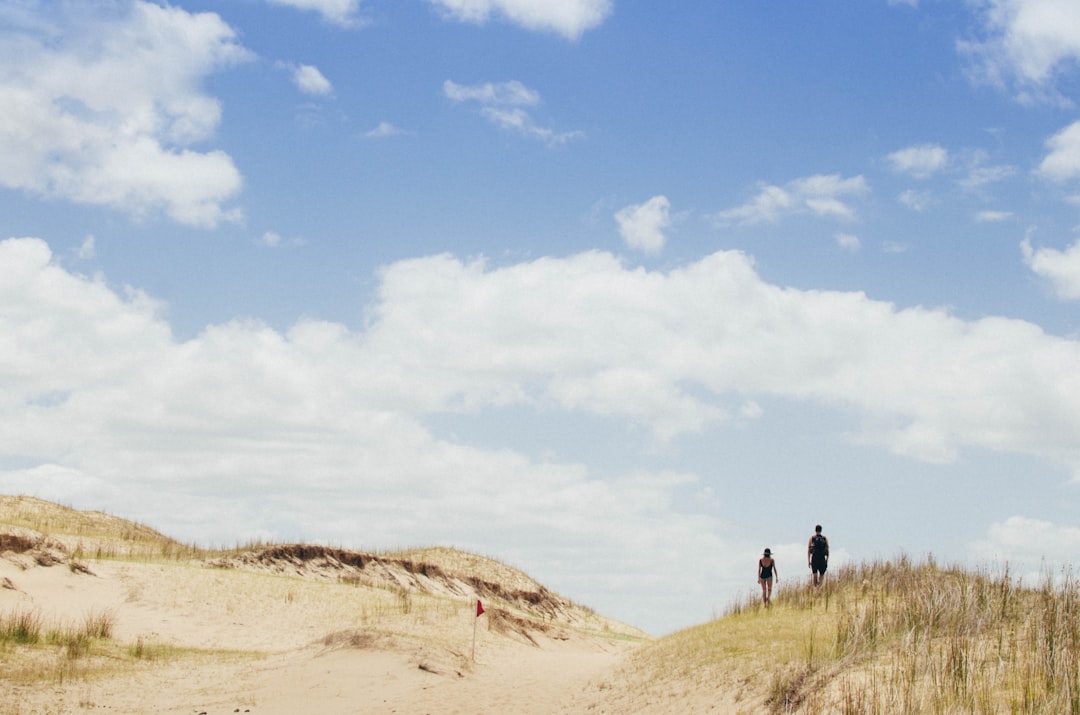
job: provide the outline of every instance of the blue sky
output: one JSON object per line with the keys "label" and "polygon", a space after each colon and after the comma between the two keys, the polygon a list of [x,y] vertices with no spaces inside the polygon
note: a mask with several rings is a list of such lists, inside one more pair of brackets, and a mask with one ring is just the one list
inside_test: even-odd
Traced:
{"label": "blue sky", "polygon": [[1022,574],[1063,567],[1080,550],[1080,220],[1080,8],[1068,0],[870,0],[858,3],[637,3],[616,0],[236,0],[231,3],[0,1],[0,487],[138,519],[179,538],[216,546],[258,537],[377,549],[447,543],[516,565],[562,594],[658,635],[709,619],[753,586],[755,558],[766,545],[776,552],[781,578],[805,575],[803,551],[815,522],[831,537],[836,562],[909,553],[979,566],[1009,562]]}

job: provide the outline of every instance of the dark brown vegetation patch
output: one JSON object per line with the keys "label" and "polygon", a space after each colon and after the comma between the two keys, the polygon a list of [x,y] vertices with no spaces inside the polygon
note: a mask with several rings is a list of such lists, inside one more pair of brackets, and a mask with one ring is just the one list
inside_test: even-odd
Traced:
{"label": "dark brown vegetation patch", "polygon": [[208,563],[221,568],[252,568],[318,578],[331,578],[347,583],[377,582],[420,593],[430,593],[436,590],[464,597],[476,597],[486,601],[497,601],[525,612],[532,617],[546,621],[572,621],[573,603],[541,586],[534,589],[516,589],[469,574],[450,573],[441,566],[417,560],[392,558],[332,547],[306,544],[276,545],[214,559]]}
{"label": "dark brown vegetation patch", "polygon": [[41,543],[41,539],[14,533],[6,533],[0,532],[0,553],[7,552],[13,552],[19,554],[36,549]]}

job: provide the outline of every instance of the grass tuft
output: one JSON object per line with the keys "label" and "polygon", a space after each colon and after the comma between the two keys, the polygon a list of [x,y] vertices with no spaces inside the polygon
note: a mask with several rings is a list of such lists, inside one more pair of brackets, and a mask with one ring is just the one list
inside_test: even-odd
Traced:
{"label": "grass tuft", "polygon": [[0,644],[34,645],[41,641],[43,630],[41,614],[35,610],[20,610],[7,614],[0,615]]}

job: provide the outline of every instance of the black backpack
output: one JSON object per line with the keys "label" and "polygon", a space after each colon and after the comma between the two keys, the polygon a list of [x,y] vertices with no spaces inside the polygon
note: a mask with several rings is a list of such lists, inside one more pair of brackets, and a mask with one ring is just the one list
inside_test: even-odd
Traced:
{"label": "black backpack", "polygon": [[828,553],[828,542],[825,536],[821,534],[816,534],[811,537],[811,552],[814,557],[825,557]]}

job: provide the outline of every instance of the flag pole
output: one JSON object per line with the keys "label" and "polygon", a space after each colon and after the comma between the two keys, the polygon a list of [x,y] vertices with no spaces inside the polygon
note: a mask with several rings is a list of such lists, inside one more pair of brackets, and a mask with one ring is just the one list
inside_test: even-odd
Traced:
{"label": "flag pole", "polygon": [[476,613],[474,619],[474,623],[471,656],[471,660],[475,663],[476,634],[477,628],[477,623],[480,616],[484,613],[484,609],[480,600],[478,599],[476,603]]}

